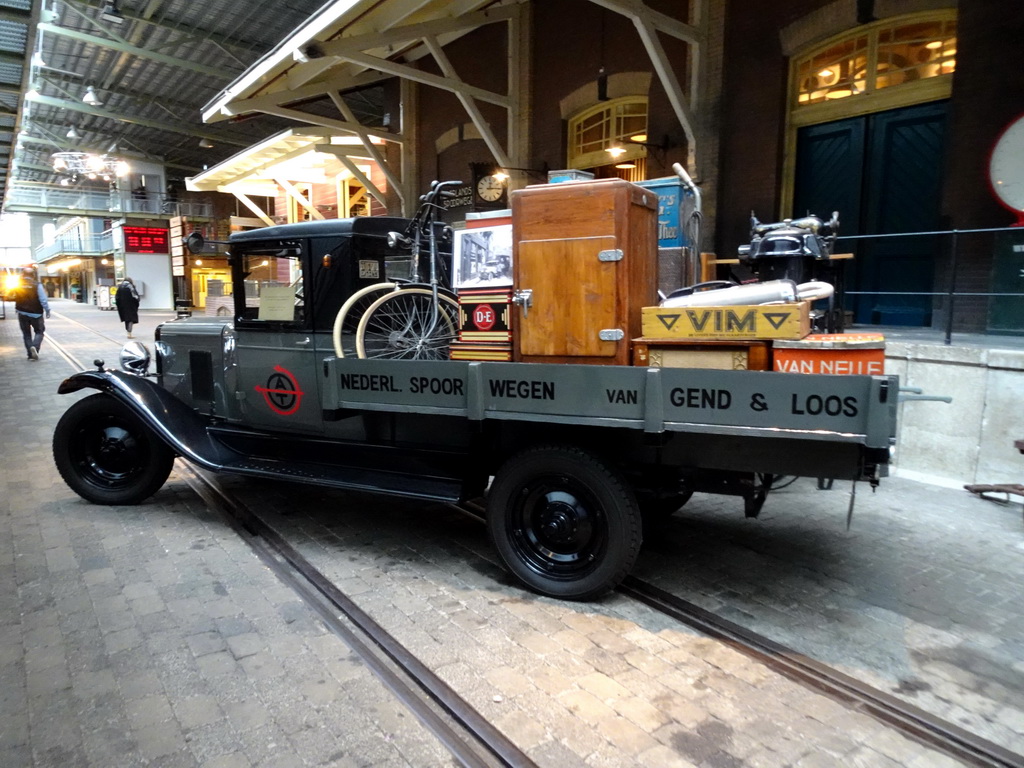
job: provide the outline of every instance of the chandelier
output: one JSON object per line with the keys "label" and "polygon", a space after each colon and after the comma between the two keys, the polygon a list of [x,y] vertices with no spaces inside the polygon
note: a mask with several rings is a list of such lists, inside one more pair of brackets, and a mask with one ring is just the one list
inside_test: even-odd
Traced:
{"label": "chandelier", "polygon": [[60,183],[65,186],[76,183],[82,179],[111,181],[115,177],[121,177],[126,175],[131,171],[128,163],[123,160],[107,155],[100,155],[76,151],[63,151],[55,153],[51,156],[52,165],[55,172],[62,175]]}

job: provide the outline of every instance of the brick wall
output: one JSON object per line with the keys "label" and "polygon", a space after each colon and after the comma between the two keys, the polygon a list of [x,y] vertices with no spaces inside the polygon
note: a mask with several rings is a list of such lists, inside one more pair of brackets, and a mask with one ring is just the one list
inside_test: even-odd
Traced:
{"label": "brick wall", "polygon": [[[724,79],[721,97],[721,155],[716,242],[720,254],[729,256],[748,239],[747,217],[752,208],[763,214],[761,219],[791,212],[780,211],[788,67],[779,30],[798,31],[805,44],[855,26],[855,5],[841,0],[802,0],[768,5],[753,0],[728,0],[724,55]],[[987,175],[989,154],[998,135],[1008,123],[1024,111],[1024,4],[992,0],[959,3],[957,70],[954,76],[942,195],[942,210],[947,227],[962,229],[1008,225],[1013,218],[991,195]],[[981,236],[959,237],[956,290],[976,293],[990,290],[991,241]],[[982,297],[957,299],[954,327],[960,331],[984,330],[988,302]],[[874,9],[880,15],[945,6],[949,3],[917,1],[912,7],[878,1]],[[937,262],[935,290],[944,291],[949,285],[948,261],[943,253]],[[944,300],[937,300],[936,323],[944,322]]]}

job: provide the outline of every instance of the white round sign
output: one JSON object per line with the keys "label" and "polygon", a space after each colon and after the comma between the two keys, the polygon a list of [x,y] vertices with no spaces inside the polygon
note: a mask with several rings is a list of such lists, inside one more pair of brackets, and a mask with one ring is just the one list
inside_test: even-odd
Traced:
{"label": "white round sign", "polygon": [[1024,225],[1024,114],[1009,125],[1003,132],[993,148],[989,165],[989,178],[993,191],[1002,204],[1014,212],[1018,218],[1018,224]]}

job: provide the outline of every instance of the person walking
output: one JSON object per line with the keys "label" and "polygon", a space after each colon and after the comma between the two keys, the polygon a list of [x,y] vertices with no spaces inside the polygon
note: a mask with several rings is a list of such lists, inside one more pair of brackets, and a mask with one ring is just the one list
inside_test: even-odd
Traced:
{"label": "person walking", "polygon": [[115,301],[120,320],[124,322],[128,338],[133,338],[132,330],[134,325],[138,323],[139,294],[131,277],[126,276],[120,284],[115,294]]}
{"label": "person walking", "polygon": [[50,310],[45,289],[39,281],[36,271],[30,267],[22,272],[22,284],[15,292],[15,307],[27,354],[29,360],[38,360],[40,348],[44,338],[45,326],[44,317],[49,320]]}

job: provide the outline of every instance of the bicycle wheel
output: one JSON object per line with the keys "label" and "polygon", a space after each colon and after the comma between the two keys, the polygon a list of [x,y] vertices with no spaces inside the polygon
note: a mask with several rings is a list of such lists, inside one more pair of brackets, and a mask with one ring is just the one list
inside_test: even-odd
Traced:
{"label": "bicycle wheel", "polygon": [[357,355],[361,358],[390,359],[423,359],[448,360],[450,345],[458,336],[458,303],[450,296],[439,292],[436,316],[432,292],[425,288],[409,288],[395,291],[378,298],[366,311],[360,320],[356,334]]}
{"label": "bicycle wheel", "polygon": [[382,282],[365,287],[353,293],[342,306],[334,321],[332,339],[335,352],[338,357],[356,356],[355,337],[359,322],[368,307],[384,294],[397,290],[399,284],[391,282]]}

